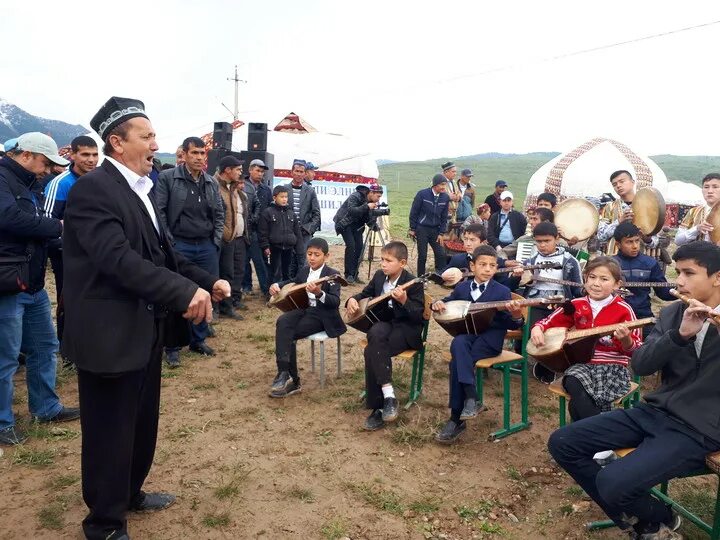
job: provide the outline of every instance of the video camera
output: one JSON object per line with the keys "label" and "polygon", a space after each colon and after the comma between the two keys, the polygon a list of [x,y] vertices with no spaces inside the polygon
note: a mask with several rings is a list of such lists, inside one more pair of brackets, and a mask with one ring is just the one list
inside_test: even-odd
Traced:
{"label": "video camera", "polygon": [[387,203],[379,203],[375,209],[370,209],[370,217],[377,218],[377,217],[386,216],[390,215],[390,208]]}

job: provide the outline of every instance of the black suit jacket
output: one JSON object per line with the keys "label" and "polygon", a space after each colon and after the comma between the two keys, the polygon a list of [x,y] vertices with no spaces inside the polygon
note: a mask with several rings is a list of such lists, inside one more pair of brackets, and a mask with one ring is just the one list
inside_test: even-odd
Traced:
{"label": "black suit jacket", "polygon": [[[326,295],[324,302],[318,301],[315,308],[311,307],[308,309],[316,309],[320,315],[326,333],[332,338],[340,336],[346,332],[347,328],[340,315],[339,310],[341,285],[336,282],[325,282],[321,284],[321,288]],[[290,280],[277,283],[281,287],[292,282],[299,284],[307,282],[310,270],[310,266],[306,265],[299,270],[295,280]],[[326,265],[325,265],[321,272],[320,277],[324,277],[332,275],[343,275],[338,271]]]}
{"label": "black suit jacket", "polygon": [[156,317],[164,317],[166,345],[182,345],[188,342],[187,323],[180,315],[187,307],[198,286],[210,291],[217,278],[204,271],[173,250],[163,229],[158,234],[140,197],[132,191],[126,180],[107,159],[101,166],[80,178],[71,191],[67,202],[63,237],[65,329],[63,336],[63,350],[78,368],[97,373],[119,373],[141,369],[148,363],[153,345]]}
{"label": "black suit jacket", "polygon": [[[527,223],[525,216],[521,213],[515,210],[511,210],[508,215],[509,223],[514,240],[525,234]],[[496,248],[499,244],[500,224],[500,218],[502,215],[499,211],[498,213],[492,214],[488,222],[487,235],[487,243]]]}
{"label": "black suit jacket", "polygon": [[[424,291],[423,284],[419,282],[411,286],[407,290],[408,299],[404,305],[393,301],[393,316],[392,321],[393,325],[402,329],[411,348],[418,349],[422,348],[422,336],[424,304]],[[377,270],[372,279],[360,293],[352,297],[359,301],[364,298],[372,298],[382,295],[386,276],[381,270]],[[403,270],[396,285],[401,285],[415,278],[409,271]]]}

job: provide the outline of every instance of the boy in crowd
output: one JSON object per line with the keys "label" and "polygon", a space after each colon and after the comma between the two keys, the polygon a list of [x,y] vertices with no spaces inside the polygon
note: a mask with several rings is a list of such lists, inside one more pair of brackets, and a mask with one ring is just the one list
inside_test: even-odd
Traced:
{"label": "boy in crowd", "polygon": [[[310,306],[306,309],[298,309],[284,313],[276,320],[276,352],[277,374],[271,386],[270,397],[281,398],[300,392],[302,388],[297,368],[296,349],[295,341],[324,330],[331,339],[346,333],[346,327],[339,313],[340,295],[340,283],[334,282],[314,283],[321,278],[340,273],[326,264],[329,257],[329,245],[323,238],[311,238],[308,243],[306,254],[307,265],[301,268],[294,281],[298,284],[307,283],[306,289]],[[273,296],[279,293],[282,287],[290,280],[272,284],[269,291]]]}
{"label": "boy in crowd", "polygon": [[517,238],[510,244],[503,248],[504,255],[509,259],[515,259],[517,255],[518,243],[521,242],[532,242],[533,240],[532,232],[537,224],[543,222],[554,223],[554,216],[553,212],[545,207],[539,207],[529,208],[526,213],[529,229],[529,233]]}
{"label": "boy in crowd", "polygon": [[714,229],[713,225],[707,222],[707,217],[711,208],[720,200],[720,174],[716,173],[710,173],[703,178],[702,183],[702,193],[705,203],[691,209],[686,215],[678,229],[675,238],[675,243],[679,246],[698,239],[708,241],[710,240],[709,235]]}
{"label": "boy in crowd", "polygon": [[394,422],[398,415],[398,401],[395,396],[392,384],[392,356],[408,349],[420,349],[422,345],[422,337],[424,302],[424,292],[422,283],[418,282],[406,288],[401,286],[415,278],[407,269],[408,249],[404,243],[392,240],[381,249],[381,269],[377,271],[368,285],[358,294],[350,298],[346,304],[348,315],[353,316],[359,309],[358,301],[364,298],[373,298],[391,292],[391,297],[388,303],[393,315],[387,320],[376,322],[367,333],[368,346],[364,349],[366,389],[366,406],[371,412],[363,427],[370,432],[382,428],[386,422]]}
{"label": "boy in crowd", "polygon": [[545,208],[552,211],[557,203],[557,198],[553,193],[543,192],[538,196],[536,204],[536,208]]}
{"label": "boy in crowd", "polygon": [[[466,428],[465,420],[477,417],[475,362],[479,359],[498,355],[502,349],[502,345],[507,330],[520,328],[523,324],[522,313],[518,308],[510,312],[498,310],[488,329],[477,335],[459,335],[452,339],[451,346],[452,359],[450,365],[450,393],[449,406],[451,410],[451,417],[436,437],[436,441],[443,444],[449,444],[455,441]],[[479,302],[511,301],[511,290],[492,279],[497,269],[497,256],[492,246],[482,245],[473,252],[473,261],[469,264],[474,275],[474,280],[459,283],[448,297],[436,302],[432,306],[433,311],[444,312],[445,302],[460,300]]]}
{"label": "boy in crowd", "polygon": [[299,219],[288,204],[289,190],[286,186],[276,186],[273,190],[273,201],[261,214],[258,225],[259,244],[268,263],[270,278],[276,282],[290,279],[290,266],[294,254],[300,257],[304,249],[304,241],[301,232]]}
{"label": "boy in crowd", "polygon": [[[457,254],[452,256],[446,267],[442,271],[443,275],[448,269],[455,268],[463,270],[470,269],[470,265],[473,259],[473,253],[479,246],[487,244],[486,230],[484,226],[479,224],[472,224],[467,227],[462,235],[463,243],[466,253]],[[497,261],[498,268],[503,268],[506,266],[512,266],[519,263],[515,261],[508,261],[498,256]],[[494,279],[499,282],[509,287],[507,283],[509,278],[509,273],[497,273]]]}
{"label": "boy in crowd", "polygon": [[[720,384],[720,345],[717,326],[720,312],[720,247],[699,240],[680,247],[673,256],[678,273],[677,290],[693,299],[688,303],[674,302],[661,310],[656,326],[646,341],[632,356],[631,367],[635,375],[644,376],[660,373],[661,384],[657,390],[644,396],[645,402],[628,409],[617,409],[572,423],[554,432],[547,443],[551,455],[618,526],[642,540],[674,540],[683,538],[676,531],[681,522],[669,506],[650,495],[649,489],[660,483],[705,468],[706,455],[720,450],[720,402],[717,398]],[[602,467],[594,461],[593,455],[608,448],[636,448],[633,452]]]}
{"label": "boy in crowd", "polygon": [[[625,282],[665,282],[666,279],[656,259],[641,253],[642,233],[636,225],[629,221],[619,223],[613,234],[619,252],[614,257],[618,262],[621,268]],[[625,297],[625,302],[631,306],[637,318],[652,317],[650,294],[650,287],[633,287],[631,296]],[[653,287],[656,296],[663,300],[671,301],[675,299],[670,293],[670,287]],[[653,325],[647,325],[642,328],[643,339],[646,339],[653,329]]]}

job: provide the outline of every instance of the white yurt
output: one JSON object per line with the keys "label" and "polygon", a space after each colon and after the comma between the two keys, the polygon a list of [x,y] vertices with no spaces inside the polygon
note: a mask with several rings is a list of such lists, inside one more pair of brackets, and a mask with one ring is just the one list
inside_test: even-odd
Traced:
{"label": "white yurt", "polygon": [[668,182],[665,174],[656,163],[646,156],[639,154],[620,142],[610,139],[598,137],[584,143],[567,152],[556,157],[542,166],[532,175],[528,184],[525,207],[535,204],[538,195],[543,192],[549,192],[558,196],[558,200],[574,197],[599,197],[604,193],[614,193],[609,179],[612,172],[619,170],[628,170],[636,180],[638,188],[652,186],[656,188],[666,195],[668,187]]}

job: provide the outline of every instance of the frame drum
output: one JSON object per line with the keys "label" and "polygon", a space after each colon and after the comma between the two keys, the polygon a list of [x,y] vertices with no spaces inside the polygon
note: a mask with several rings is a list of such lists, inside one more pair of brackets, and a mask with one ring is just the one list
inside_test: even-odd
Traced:
{"label": "frame drum", "polygon": [[710,241],[717,245],[720,245],[720,203],[716,203],[711,209],[708,214],[706,220],[709,223],[714,227],[713,231],[710,234]]}
{"label": "frame drum", "polygon": [[646,235],[651,236],[659,232],[664,225],[666,214],[665,200],[660,191],[652,187],[644,187],[637,191],[632,203],[633,216],[633,223]]}
{"label": "frame drum", "polygon": [[599,222],[599,215],[597,210],[594,205],[585,199],[575,198],[571,198],[563,201],[556,206],[554,210],[555,217],[554,222],[558,229],[562,231],[561,237],[567,240],[577,236],[578,241],[583,241],[591,237],[597,230]]}

